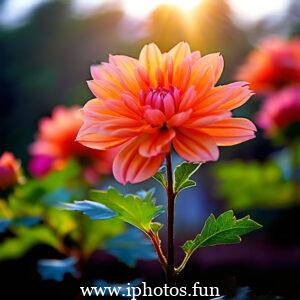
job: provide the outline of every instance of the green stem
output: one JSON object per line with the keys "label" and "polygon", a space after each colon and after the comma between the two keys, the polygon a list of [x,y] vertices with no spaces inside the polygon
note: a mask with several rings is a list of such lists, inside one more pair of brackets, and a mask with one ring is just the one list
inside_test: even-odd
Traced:
{"label": "green stem", "polygon": [[166,157],[167,179],[167,214],[168,224],[167,229],[168,233],[167,234],[168,238],[167,241],[168,245],[167,268],[167,273],[166,271],[167,278],[167,282],[170,286],[175,285],[176,273],[174,267],[174,216],[175,198],[176,196],[173,190],[173,174],[172,169],[171,152],[169,152]]}
{"label": "green stem", "polygon": [[181,264],[176,268],[175,267],[175,272],[178,274],[184,269],[192,254],[192,252],[190,253],[186,253],[186,254]]}

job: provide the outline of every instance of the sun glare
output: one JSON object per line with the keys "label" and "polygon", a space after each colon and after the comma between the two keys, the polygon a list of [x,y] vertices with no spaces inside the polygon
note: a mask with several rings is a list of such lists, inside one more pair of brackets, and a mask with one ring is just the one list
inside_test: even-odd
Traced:
{"label": "sun glare", "polygon": [[121,0],[122,4],[126,12],[130,15],[136,17],[143,17],[147,15],[157,7],[160,5],[165,4],[169,4],[174,5],[187,12],[191,10],[201,2],[201,0],[151,0],[147,1],[127,0]]}
{"label": "sun glare", "polygon": [[[269,1],[255,0],[229,0],[228,2],[238,17],[242,19],[246,22],[251,21],[256,21],[266,16],[271,15],[276,15],[284,13],[288,5],[289,1],[287,0],[277,0],[272,2],[272,5],[270,5]],[[165,4],[169,4],[174,5],[178,7],[182,10],[186,12],[190,11],[198,5],[203,0],[144,0],[146,1],[138,0],[120,0],[124,9],[127,13],[129,15],[136,18],[143,18],[150,14],[154,9],[160,5]]]}
{"label": "sun glare", "polygon": [[289,0],[278,0],[270,2],[271,1],[253,0],[229,0],[229,4],[230,4],[234,11],[241,20],[246,22],[250,20],[251,21],[256,21],[261,19],[267,16],[277,16],[285,13],[289,5]]}

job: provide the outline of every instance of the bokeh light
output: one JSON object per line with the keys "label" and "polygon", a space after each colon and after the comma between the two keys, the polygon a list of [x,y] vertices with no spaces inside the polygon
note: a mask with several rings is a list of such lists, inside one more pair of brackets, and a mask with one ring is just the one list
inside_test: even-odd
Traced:
{"label": "bokeh light", "polygon": [[123,0],[121,1],[126,12],[131,16],[139,18],[144,17],[150,13],[157,7],[165,4],[174,5],[183,10],[187,12],[191,10],[198,5],[201,1],[202,0],[184,0],[186,1],[178,0],[161,0],[143,1],[127,0]]}

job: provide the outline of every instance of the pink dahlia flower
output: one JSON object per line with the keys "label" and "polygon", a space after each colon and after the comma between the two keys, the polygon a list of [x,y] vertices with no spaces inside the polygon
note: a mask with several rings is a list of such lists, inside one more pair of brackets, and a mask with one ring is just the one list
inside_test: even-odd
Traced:
{"label": "pink dahlia flower", "polygon": [[30,147],[29,151],[32,156],[32,160],[30,161],[29,168],[33,176],[39,177],[45,175],[51,170],[59,169],[63,167],[68,160],[73,159],[77,159],[84,167],[85,174],[88,174],[87,179],[91,178],[91,173],[93,173],[93,179],[98,175],[107,174],[111,173],[114,155],[114,151],[99,151],[85,147],[76,141],[75,141],[78,131],[83,123],[80,117],[80,108],[76,106],[68,108],[61,106],[55,107],[51,117],[42,118],[39,124],[39,129],[36,140]]}
{"label": "pink dahlia flower", "polygon": [[249,82],[251,88],[256,92],[264,92],[262,93],[273,91],[288,85],[298,83],[300,82],[300,40],[299,38],[288,41],[273,37],[267,39],[260,44],[257,49],[253,50],[249,55],[244,65],[241,66],[237,74],[237,78],[240,80],[245,80]]}
{"label": "pink dahlia flower", "polygon": [[210,54],[202,57],[198,51],[191,52],[188,44],[182,42],[166,53],[161,53],[160,49],[154,44],[147,45],[142,49],[139,59],[118,55],[110,56],[109,63],[104,63],[91,68],[92,80],[87,83],[96,98],[88,102],[83,109],[83,124],[76,139],[82,144],[90,148],[105,150],[120,147],[113,164],[113,172],[116,179],[123,184],[127,182],[136,183],[149,178],[157,171],[171,147],[185,160],[193,162],[204,162],[217,160],[219,156],[218,146],[225,146],[234,145],[253,138],[256,128],[248,119],[232,117],[231,110],[240,106],[248,100],[251,95],[246,82],[237,82],[221,86],[215,86],[223,71],[223,57],[218,53]]}
{"label": "pink dahlia flower", "polygon": [[300,123],[300,87],[288,87],[268,97],[262,106],[257,116],[257,122],[259,126],[263,128],[268,136],[272,136],[275,135],[283,129],[287,128],[291,124]]}

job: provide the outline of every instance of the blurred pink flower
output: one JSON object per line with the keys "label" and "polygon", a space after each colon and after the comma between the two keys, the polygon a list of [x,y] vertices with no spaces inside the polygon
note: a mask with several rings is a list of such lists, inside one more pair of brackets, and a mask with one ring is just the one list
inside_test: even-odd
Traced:
{"label": "blurred pink flower", "polygon": [[267,135],[270,136],[276,135],[279,131],[294,123],[300,122],[300,87],[288,87],[270,96],[263,104],[257,116],[257,122],[259,126],[265,129]]}
{"label": "blurred pink flower", "polygon": [[29,163],[29,167],[28,168],[30,173],[35,177],[41,177],[45,175],[53,168],[53,164],[55,160],[55,158],[51,156],[47,155],[36,155],[34,156],[33,156]]}
{"label": "blurred pink flower", "polygon": [[21,170],[19,161],[17,161],[13,154],[9,152],[4,152],[0,158],[0,190],[4,190],[14,186],[18,183],[22,183],[23,179],[21,175]]}
{"label": "blurred pink flower", "polygon": [[187,161],[198,162],[204,162],[218,159],[219,153],[217,146],[227,146],[237,144],[250,139],[254,137],[255,126],[249,120],[241,118],[232,118],[231,110],[240,106],[248,100],[251,95],[246,82],[236,82],[231,84],[215,87],[223,69],[223,59],[219,52],[201,57],[199,51],[191,52],[188,44],[181,42],[167,53],[161,53],[160,49],[154,44],[147,45],[142,49],[139,60],[130,57],[118,55],[109,57],[109,62],[91,68],[92,80],[87,83],[97,99],[90,100],[83,108],[83,119],[84,123],[78,134],[77,139],[80,143],[88,147],[101,150],[110,149],[122,145],[113,163],[113,172],[116,179],[123,184],[127,182],[136,183],[147,179],[155,174],[172,146],[179,155]]}
{"label": "blurred pink flower", "polygon": [[237,80],[245,80],[249,82],[250,88],[257,92],[269,92],[291,84],[300,83],[300,39],[298,38],[286,41],[276,37],[272,37],[265,40],[254,50],[249,55],[244,65],[242,65],[238,71],[237,76]]}
{"label": "blurred pink flower", "polygon": [[[93,169],[94,179],[96,179],[95,175],[110,174],[111,172],[114,155],[114,151],[98,151],[93,149],[89,149],[83,146],[75,140],[79,129],[82,125],[82,121],[80,117],[80,107],[75,106],[68,108],[61,106],[57,106],[53,111],[51,117],[42,118],[39,124],[39,131],[35,142],[31,145],[29,150],[32,158],[29,164],[29,170],[33,176],[38,177],[45,175],[51,170],[58,170],[64,167],[67,161],[71,159],[77,159],[91,174],[91,169]],[[87,179],[92,178],[89,175]]]}

